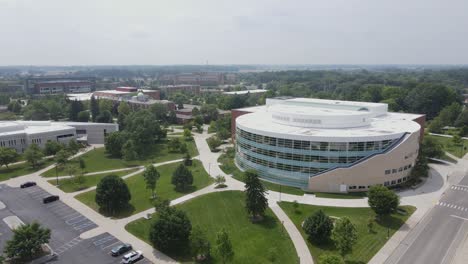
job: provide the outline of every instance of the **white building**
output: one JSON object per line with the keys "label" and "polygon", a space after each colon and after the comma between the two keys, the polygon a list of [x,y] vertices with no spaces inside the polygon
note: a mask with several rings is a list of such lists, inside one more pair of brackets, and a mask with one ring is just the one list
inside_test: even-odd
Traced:
{"label": "white building", "polygon": [[264,180],[314,191],[325,192],[365,191],[372,185],[381,184],[387,186],[397,185],[407,180],[418,154],[419,142],[424,124],[424,115],[393,113],[387,112],[387,104],[298,98],[289,99],[267,99],[267,104],[263,106],[232,110],[236,141],[236,165],[243,170],[254,168]]}
{"label": "white building", "polygon": [[72,139],[75,139],[86,142],[89,144],[104,144],[104,138],[107,133],[118,131],[118,124],[98,123],[62,122],[41,121],[5,121],[0,123],[0,147],[7,147],[15,149],[17,152],[22,153],[29,145],[34,143],[43,148],[47,141],[54,141],[66,143]]}

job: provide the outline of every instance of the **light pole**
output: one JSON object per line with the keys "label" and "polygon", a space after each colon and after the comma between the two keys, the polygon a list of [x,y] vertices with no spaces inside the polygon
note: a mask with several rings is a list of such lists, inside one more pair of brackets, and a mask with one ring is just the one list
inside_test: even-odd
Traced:
{"label": "light pole", "polygon": [[59,186],[58,177],[58,168],[57,170],[58,165],[55,166],[56,180],[56,186]]}

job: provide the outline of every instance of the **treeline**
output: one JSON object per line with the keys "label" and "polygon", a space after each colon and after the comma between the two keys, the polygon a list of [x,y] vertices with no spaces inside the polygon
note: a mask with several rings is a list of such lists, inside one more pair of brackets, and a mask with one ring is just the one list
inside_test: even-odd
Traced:
{"label": "treeline", "polygon": [[360,71],[291,71],[252,73],[240,75],[243,81],[250,84],[266,84],[266,88],[272,92],[271,96],[287,96],[359,101],[382,102],[388,103],[391,111],[422,113],[426,114],[428,119],[436,117],[443,108],[454,103],[461,103],[463,99],[464,88],[468,86],[468,69],[462,68],[458,69],[416,71],[402,70],[388,70],[381,72],[364,70]]}

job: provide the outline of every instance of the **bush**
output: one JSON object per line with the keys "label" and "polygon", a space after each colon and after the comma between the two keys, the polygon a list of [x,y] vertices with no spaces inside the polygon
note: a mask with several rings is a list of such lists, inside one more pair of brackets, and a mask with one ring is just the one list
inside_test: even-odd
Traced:
{"label": "bush", "polygon": [[309,241],[313,241],[319,243],[326,242],[330,238],[333,227],[333,223],[330,217],[325,214],[321,209],[313,214],[306,218],[303,225],[303,229],[308,236]]}

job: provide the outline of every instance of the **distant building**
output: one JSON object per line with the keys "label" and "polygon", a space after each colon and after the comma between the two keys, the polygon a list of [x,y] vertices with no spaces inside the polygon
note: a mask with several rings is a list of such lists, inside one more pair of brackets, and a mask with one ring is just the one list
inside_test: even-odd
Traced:
{"label": "distant building", "polygon": [[147,96],[155,100],[160,100],[160,91],[158,90],[145,90],[139,89],[135,87],[118,87],[114,90],[107,90],[97,91],[93,93],[96,98],[99,99],[99,98],[104,99],[118,100],[122,98],[130,99],[131,97],[132,96],[137,95],[138,91],[143,93]]}
{"label": "distant building", "polygon": [[177,85],[178,84],[193,84],[209,86],[224,84],[224,74],[217,72],[198,72],[194,73],[190,73],[170,74],[166,74],[159,77],[158,81],[163,84]]}
{"label": "distant building", "polygon": [[118,125],[109,123],[63,122],[41,121],[7,121],[5,122],[0,122],[0,147],[5,147],[14,149],[19,153],[24,152],[30,144],[36,144],[41,148],[45,147],[46,141],[54,141],[63,143],[67,143],[72,139],[73,139],[90,144],[104,144],[104,139],[107,134],[113,132],[118,131]]}
{"label": "distant building", "polygon": [[[195,118],[192,114],[194,108],[198,108],[199,111],[202,107],[198,105],[194,105],[184,104],[184,108],[176,110],[176,114],[177,122],[180,124],[184,124],[189,122],[193,120]],[[232,112],[230,111],[218,109],[218,115],[221,116],[228,115]]]}
{"label": "distant building", "polygon": [[62,77],[35,77],[33,78],[29,78],[25,80],[25,88],[26,92],[31,94],[38,95],[63,94],[61,93],[87,93],[91,92],[95,90],[95,78],[81,77],[68,77],[70,78]]}
{"label": "distant building", "polygon": [[260,89],[257,89],[253,90],[247,90],[237,91],[223,92],[223,94],[228,95],[235,95],[252,94],[262,94],[267,92],[269,90]]}
{"label": "distant building", "polygon": [[186,84],[182,85],[167,85],[158,87],[159,90],[167,96],[165,97],[181,92],[187,92],[191,93],[195,95],[199,95],[200,93],[200,85],[189,85]]}

